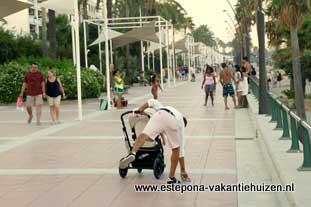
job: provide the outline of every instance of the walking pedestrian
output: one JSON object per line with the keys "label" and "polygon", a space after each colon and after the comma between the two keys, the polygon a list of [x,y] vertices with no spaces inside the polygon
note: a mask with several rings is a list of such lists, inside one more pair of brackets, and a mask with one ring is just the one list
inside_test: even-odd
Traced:
{"label": "walking pedestrian", "polygon": [[204,106],[208,105],[207,104],[208,98],[210,96],[211,98],[212,106],[214,106],[214,91],[216,88],[216,79],[214,71],[212,67],[208,66],[207,67],[204,76],[203,81],[201,86],[202,90],[204,87],[205,95],[205,101]]}
{"label": "walking pedestrian", "polygon": [[50,115],[52,120],[52,124],[59,124],[60,122],[59,115],[60,117],[60,110],[61,96],[62,94],[65,99],[65,94],[64,89],[59,78],[57,76],[56,78],[55,72],[51,69],[49,69],[48,72],[48,77],[46,83],[46,93],[48,102],[50,109]]}
{"label": "walking pedestrian", "polygon": [[146,126],[143,131],[136,140],[131,152],[125,157],[120,160],[119,167],[121,169],[127,168],[129,164],[135,160],[137,151],[143,146],[146,141],[154,141],[157,136],[164,134],[167,138],[167,142],[172,151],[171,160],[171,165],[169,173],[169,177],[166,184],[175,184],[181,182],[175,178],[175,172],[179,161],[180,164],[181,172],[181,179],[188,182],[191,181],[186,171],[184,158],[185,154],[184,149],[184,129],[187,125],[187,119],[176,109],[172,107],[168,106],[164,107],[159,101],[150,99],[147,103],[143,104],[138,111],[142,114],[146,108],[154,108],[157,112],[152,115]]}
{"label": "walking pedestrian", "polygon": [[31,69],[25,74],[21,90],[19,97],[22,97],[24,93],[26,88],[27,88],[27,97],[26,101],[27,111],[29,116],[28,120],[28,124],[31,124],[33,117],[33,112],[32,107],[36,107],[36,116],[37,126],[41,125],[41,117],[42,113],[43,97],[45,97],[46,96],[45,91],[45,83],[43,74],[38,70],[38,65],[35,63],[33,63]]}
{"label": "walking pedestrian", "polygon": [[232,100],[234,104],[235,109],[237,107],[236,102],[234,89],[232,84],[232,80],[233,80],[232,74],[230,70],[225,63],[222,63],[221,65],[223,69],[220,75],[220,81],[223,87],[223,94],[225,106],[225,110],[229,110],[228,103],[227,99],[229,95],[232,97]]}

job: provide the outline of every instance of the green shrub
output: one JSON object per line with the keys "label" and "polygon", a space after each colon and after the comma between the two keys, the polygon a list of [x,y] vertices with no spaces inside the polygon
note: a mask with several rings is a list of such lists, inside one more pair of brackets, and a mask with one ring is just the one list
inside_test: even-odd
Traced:
{"label": "green shrub", "polygon": [[30,36],[20,36],[22,35],[15,36],[14,33],[4,29],[0,27],[0,46],[1,44],[0,51],[0,64],[3,64],[4,62],[8,62],[18,57],[25,56],[33,55],[34,56],[42,56],[41,47],[39,43],[35,41],[32,40]]}
{"label": "green shrub", "polygon": [[[73,99],[77,98],[77,86],[76,71],[71,61],[69,60],[52,60],[48,58],[41,58],[39,59],[31,57],[29,58],[21,58],[19,59],[0,66],[0,103],[6,103],[15,102],[19,94],[23,79],[24,75],[31,66],[31,62],[35,62],[39,65],[39,70],[46,76],[48,69],[52,67],[56,74],[60,79],[62,83],[66,93],[66,95],[69,99]],[[94,98],[99,96],[103,89],[103,75],[97,72],[88,69],[82,68],[81,71],[82,98]]]}
{"label": "green shrub", "polygon": [[283,90],[282,93],[289,99],[294,99],[295,95],[295,92],[293,90],[287,89],[288,90]]}

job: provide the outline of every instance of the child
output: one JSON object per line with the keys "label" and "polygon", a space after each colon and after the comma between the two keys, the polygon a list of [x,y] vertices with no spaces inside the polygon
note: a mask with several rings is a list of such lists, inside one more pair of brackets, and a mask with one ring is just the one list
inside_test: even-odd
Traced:
{"label": "child", "polygon": [[154,99],[158,99],[158,88],[162,89],[160,90],[163,91],[160,84],[156,74],[155,73],[152,77],[151,81],[152,83],[151,93],[152,93]]}

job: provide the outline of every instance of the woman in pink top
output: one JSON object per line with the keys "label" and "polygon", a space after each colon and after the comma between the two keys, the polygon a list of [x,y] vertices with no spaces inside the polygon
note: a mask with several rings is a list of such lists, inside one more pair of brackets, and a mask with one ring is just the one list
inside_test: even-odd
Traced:
{"label": "woman in pink top", "polygon": [[214,106],[214,95],[213,93],[216,88],[216,80],[213,68],[209,66],[207,66],[204,76],[201,88],[203,89],[204,86],[205,94],[205,102],[204,106],[208,105],[207,104],[209,94],[211,96],[212,106]]}

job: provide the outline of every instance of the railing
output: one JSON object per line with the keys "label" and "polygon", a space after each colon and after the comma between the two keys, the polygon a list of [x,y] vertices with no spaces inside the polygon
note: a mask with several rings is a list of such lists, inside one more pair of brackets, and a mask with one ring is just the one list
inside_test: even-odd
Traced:
{"label": "railing", "polygon": [[[291,153],[299,153],[301,152],[300,148],[299,143],[301,143],[303,147],[303,161],[302,166],[297,169],[300,171],[311,171],[311,143],[310,145],[311,126],[307,122],[299,117],[290,109],[273,95],[270,91],[267,95],[269,110],[269,114],[271,118],[270,122],[276,123],[276,127],[275,130],[282,130],[283,132],[282,136],[279,140],[291,140],[291,144],[290,149],[286,152]],[[255,79],[250,79],[250,84],[252,92],[258,101],[259,98],[259,88],[258,84]]]}

